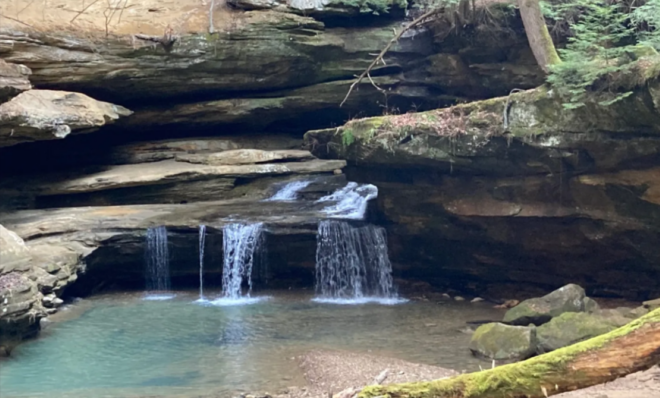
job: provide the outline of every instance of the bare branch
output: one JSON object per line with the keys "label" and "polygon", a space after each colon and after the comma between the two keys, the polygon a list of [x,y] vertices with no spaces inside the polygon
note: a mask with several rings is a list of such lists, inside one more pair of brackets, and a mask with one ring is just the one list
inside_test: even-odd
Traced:
{"label": "bare branch", "polygon": [[[425,13],[410,23],[397,34],[394,37],[371,63],[362,74],[358,76],[356,80],[351,85],[348,92],[343,100],[340,104],[340,108],[345,104],[356,85],[360,83],[365,77],[369,75],[373,67],[377,65],[379,61],[384,63],[383,58],[387,52],[402,36],[405,32],[424,22],[428,18],[435,14],[444,11],[441,9],[434,9]],[[382,91],[383,90],[377,87],[376,88]]]}
{"label": "bare branch", "polygon": [[0,14],[0,17],[13,21],[31,28],[36,29],[35,27],[18,19],[14,18],[4,15]]}
{"label": "bare branch", "polygon": [[31,6],[34,2],[36,0],[33,0],[31,1],[22,9],[15,15],[18,17],[19,17],[21,13]]}
{"label": "bare branch", "polygon": [[211,2],[209,12],[209,34],[211,34],[215,33],[215,31],[213,23],[213,15],[215,4],[215,0],[211,0]]}
{"label": "bare branch", "polygon": [[94,1],[84,8],[79,12],[78,12],[76,16],[74,16],[70,22],[71,23],[72,23],[81,15],[88,9],[99,1],[101,0],[94,0]]}

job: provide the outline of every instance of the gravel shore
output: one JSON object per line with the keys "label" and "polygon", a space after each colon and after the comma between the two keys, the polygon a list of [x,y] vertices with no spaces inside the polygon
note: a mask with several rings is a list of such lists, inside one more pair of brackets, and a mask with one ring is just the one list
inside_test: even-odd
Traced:
{"label": "gravel shore", "polygon": [[[350,388],[373,384],[376,378],[385,376],[380,384],[388,384],[438,379],[458,375],[456,371],[449,369],[368,354],[339,351],[312,351],[298,358],[308,384],[306,387],[292,387],[284,394],[276,396],[280,398],[326,398]],[[612,382],[573,392],[555,395],[559,398],[660,398],[660,370],[657,366],[647,371],[630,375]]]}

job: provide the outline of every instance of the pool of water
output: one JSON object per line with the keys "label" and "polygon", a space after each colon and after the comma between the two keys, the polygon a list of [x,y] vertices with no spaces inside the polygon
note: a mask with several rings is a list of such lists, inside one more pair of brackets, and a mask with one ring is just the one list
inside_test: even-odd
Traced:
{"label": "pool of water", "polygon": [[246,305],[212,305],[194,302],[197,298],[193,292],[178,292],[169,300],[144,300],[141,294],[112,294],[82,300],[56,316],[55,322],[45,330],[40,338],[21,345],[12,352],[12,357],[0,362],[0,397],[143,397],[166,396],[173,397],[232,396],[241,391],[276,391],[284,387],[306,384],[294,358],[312,349],[339,349],[383,355],[461,370],[477,370],[481,362],[470,356],[467,346],[470,336],[459,331],[469,321],[500,318],[503,314],[486,304],[411,302],[387,305],[370,302],[353,305],[313,302],[309,295],[272,293],[269,298]]}

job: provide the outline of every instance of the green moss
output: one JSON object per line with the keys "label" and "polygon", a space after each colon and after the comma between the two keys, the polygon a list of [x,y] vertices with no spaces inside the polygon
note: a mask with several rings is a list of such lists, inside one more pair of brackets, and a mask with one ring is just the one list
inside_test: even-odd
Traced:
{"label": "green moss", "polygon": [[415,398],[500,398],[505,397],[520,396],[529,395],[538,396],[542,386],[541,379],[545,386],[554,385],[562,385],[562,380],[570,373],[572,381],[578,381],[582,376],[578,370],[568,368],[573,360],[581,354],[598,349],[618,338],[626,335],[638,329],[647,324],[660,322],[660,308],[620,328],[608,333],[580,343],[567,347],[518,363],[507,365],[484,371],[462,375],[448,379],[417,383],[409,383],[386,386],[370,386],[363,389],[358,397],[369,398],[380,396],[392,398],[398,397]]}
{"label": "green moss", "polygon": [[342,143],[344,147],[348,147],[349,146],[355,142],[355,137],[351,129],[345,127],[342,131]]}

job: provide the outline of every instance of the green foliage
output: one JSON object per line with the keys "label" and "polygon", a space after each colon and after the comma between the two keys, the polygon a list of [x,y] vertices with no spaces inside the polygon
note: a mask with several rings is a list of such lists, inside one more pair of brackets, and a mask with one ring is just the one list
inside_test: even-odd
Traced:
{"label": "green foliage", "polygon": [[355,137],[350,129],[344,128],[342,132],[342,143],[344,147],[348,147],[349,146],[355,142]]}
{"label": "green foliage", "polygon": [[649,0],[649,1],[633,10],[631,14],[631,21],[639,30],[638,36],[639,36],[640,43],[652,47],[656,49],[660,49],[660,35],[656,32],[660,31],[660,0]]}
{"label": "green foliage", "polygon": [[[613,76],[629,72],[633,61],[627,55],[630,49],[635,43],[635,33],[629,22],[630,17],[618,3],[610,3],[598,0],[580,0],[581,16],[578,22],[570,27],[574,33],[565,49],[559,50],[563,63],[552,67],[547,81],[566,97],[568,101],[563,105],[570,110],[585,105],[587,94],[597,93],[599,105],[608,105],[627,97],[632,92],[617,92],[611,83]],[[563,7],[576,7],[575,3],[565,3]],[[560,7],[555,9],[562,12]]]}

